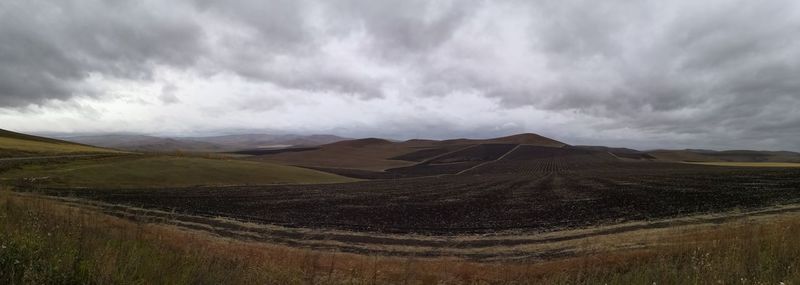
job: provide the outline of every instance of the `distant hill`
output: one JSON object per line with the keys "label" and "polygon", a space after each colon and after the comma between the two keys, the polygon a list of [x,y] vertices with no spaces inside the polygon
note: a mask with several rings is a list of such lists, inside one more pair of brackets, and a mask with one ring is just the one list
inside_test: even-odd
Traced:
{"label": "distant hill", "polygon": [[64,139],[74,142],[110,148],[134,151],[144,151],[161,152],[181,150],[184,151],[217,151],[222,150],[220,146],[210,143],[188,140],[182,140],[143,135],[98,135],[92,136],[69,137]]}
{"label": "distant hill", "polygon": [[0,129],[0,157],[38,156],[45,155],[75,154],[82,153],[102,153],[115,152],[112,150],[100,148],[87,145],[49,138],[29,135]]}
{"label": "distant hill", "polygon": [[[532,133],[527,133],[496,138],[484,139],[470,139],[464,138],[443,140],[416,139],[399,142],[376,138],[348,140],[307,148],[291,148],[273,151],[246,152],[253,155],[248,159],[321,169],[345,169],[359,175],[365,174],[357,171],[369,171],[371,176],[376,171],[419,171],[423,168],[441,168],[444,174],[448,171],[464,171],[480,163],[505,157],[509,159],[522,154],[528,157],[536,157],[540,154],[575,156],[580,156],[592,160],[627,160],[681,162],[800,162],[800,154],[791,152],[740,151],[686,150],[672,150],[640,151],[635,149],[600,146],[572,146],[565,143]],[[430,169],[422,172],[429,173]]]}
{"label": "distant hill", "polygon": [[[261,160],[299,166],[329,168],[341,168],[376,171],[407,166],[470,147],[482,145],[508,145],[512,147],[519,144],[546,147],[563,147],[567,144],[535,134],[527,133],[505,137],[486,139],[466,139],[436,140],[416,139],[400,142],[395,142],[378,138],[370,138],[342,141],[300,151],[288,151],[255,156],[250,159]],[[495,151],[495,146],[480,147],[479,156],[486,152]]]}
{"label": "distant hill", "polygon": [[596,146],[576,145],[575,148],[595,151],[606,152],[611,154],[619,158],[633,159],[640,160],[652,160],[657,159],[650,154],[638,150],[627,148],[620,148],[600,146]]}
{"label": "distant hill", "polygon": [[386,145],[393,144],[393,142],[384,139],[374,138],[367,138],[363,139],[347,140],[324,145],[329,148],[334,147],[363,147],[379,145]]}
{"label": "distant hill", "polygon": [[67,140],[79,143],[118,149],[135,151],[158,152],[184,151],[189,152],[215,152],[292,147],[303,147],[316,146],[346,139],[331,135],[286,135],[254,134],[232,135],[204,137],[162,137],[142,135],[117,134],[109,135],[81,136],[63,138]]}
{"label": "distant hill", "polygon": [[503,143],[520,144],[537,146],[554,147],[563,147],[568,145],[565,143],[535,134],[529,133],[521,134],[497,138],[485,140],[486,143]]}
{"label": "distant hill", "polygon": [[696,162],[800,162],[800,153],[785,151],[765,151],[743,150],[733,150],[723,151],[703,150],[688,149],[684,150],[653,150],[646,153],[660,160],[669,161]]}
{"label": "distant hill", "polygon": [[422,142],[426,141],[431,143],[440,145],[469,144],[495,144],[499,143],[510,144],[522,144],[538,146],[555,147],[559,147],[568,146],[565,143],[535,134],[531,133],[520,134],[502,137],[486,139],[468,139],[464,138],[456,139],[450,139],[441,141],[423,140],[414,140],[412,141]]}

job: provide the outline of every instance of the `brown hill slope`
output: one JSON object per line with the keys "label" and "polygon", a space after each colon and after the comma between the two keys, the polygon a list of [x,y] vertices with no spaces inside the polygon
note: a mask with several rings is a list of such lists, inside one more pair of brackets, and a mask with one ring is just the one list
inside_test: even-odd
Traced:
{"label": "brown hill slope", "polygon": [[250,159],[261,160],[290,165],[294,165],[311,167],[344,168],[372,170],[383,170],[388,168],[399,167],[412,164],[412,162],[396,160],[391,160],[390,158],[414,151],[414,148],[402,143],[396,143],[385,140],[371,138],[338,142],[321,146],[319,148],[296,152],[286,152],[268,155],[255,156]]}
{"label": "brown hill slope", "polygon": [[416,139],[402,142],[394,142],[383,139],[371,138],[342,141],[321,146],[316,149],[297,152],[288,152],[251,157],[251,159],[262,160],[285,164],[312,167],[357,169],[378,171],[412,165],[433,158],[473,146],[487,144],[506,144],[511,145],[522,144],[549,147],[562,147],[566,144],[535,134],[521,134],[505,137],[489,139],[458,139],[441,141]]}
{"label": "brown hill slope", "polygon": [[567,145],[565,143],[535,134],[531,133],[525,133],[521,134],[503,137],[486,140],[487,143],[501,143],[520,144],[540,146],[553,147],[562,147]]}
{"label": "brown hill slope", "polygon": [[34,156],[53,155],[89,153],[103,153],[116,152],[112,150],[99,148],[87,145],[80,144],[54,139],[24,134],[0,129],[0,157]]}
{"label": "brown hill slope", "polygon": [[800,162],[800,153],[784,151],[763,151],[741,150],[718,151],[700,150],[654,150],[646,153],[660,160],[668,161],[689,162]]}
{"label": "brown hill slope", "polygon": [[294,135],[252,134],[230,135],[203,137],[164,137],[130,134],[106,134],[100,135],[67,137],[65,140],[104,147],[137,151],[156,152],[172,152],[177,150],[191,152],[220,152],[272,148],[289,146],[300,147],[316,146],[344,140],[340,137],[331,135]]}

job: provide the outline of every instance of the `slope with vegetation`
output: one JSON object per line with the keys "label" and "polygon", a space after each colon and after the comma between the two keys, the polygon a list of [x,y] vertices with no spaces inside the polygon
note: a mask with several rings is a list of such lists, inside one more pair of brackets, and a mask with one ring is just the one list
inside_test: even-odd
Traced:
{"label": "slope with vegetation", "polygon": [[389,169],[410,166],[422,161],[452,152],[475,146],[504,144],[509,145],[530,145],[557,148],[567,146],[564,143],[535,134],[520,134],[511,136],[487,139],[455,139],[438,141],[417,139],[400,142],[396,142],[375,138],[370,138],[342,141],[325,145],[305,151],[289,152],[255,156],[250,159],[268,161],[285,164],[309,167],[334,169],[338,168],[377,171],[383,171]]}
{"label": "slope with vegetation", "polygon": [[75,154],[98,153],[113,153],[117,151],[53,139],[41,137],[18,133],[0,129],[0,158],[7,157],[34,156]]}
{"label": "slope with vegetation", "polygon": [[794,242],[800,233],[800,224],[795,216],[778,217],[756,223],[746,221],[717,225],[672,236],[650,237],[654,246],[532,263],[519,261],[482,263],[453,258],[438,259],[426,258],[358,255],[332,251],[318,251],[227,239],[166,225],[116,218],[91,209],[83,209],[40,198],[0,191],[0,284],[797,284],[800,280],[800,243]]}
{"label": "slope with vegetation", "polygon": [[257,162],[193,157],[131,155],[78,160],[64,163],[35,164],[26,166],[3,173],[5,182],[34,181],[40,186],[75,187],[103,187],[110,188],[133,187],[168,187],[210,185],[239,185],[301,183],[333,183],[354,181],[354,179],[346,178],[333,174],[302,168]]}
{"label": "slope with vegetation", "polygon": [[712,151],[714,150],[698,150],[688,149],[686,150],[659,150],[649,151],[648,154],[660,160],[667,161],[692,162],[762,162],[766,163],[771,162],[787,162],[800,163],[800,153],[785,151],[766,151],[744,150]]}
{"label": "slope with vegetation", "polygon": [[345,140],[341,137],[330,135],[295,135],[249,134],[216,136],[200,137],[165,137],[131,134],[101,134],[103,135],[79,136],[66,137],[65,140],[86,144],[124,150],[148,152],[173,152],[177,151],[192,152],[222,152],[244,150],[270,149],[289,146],[298,147],[310,147]]}

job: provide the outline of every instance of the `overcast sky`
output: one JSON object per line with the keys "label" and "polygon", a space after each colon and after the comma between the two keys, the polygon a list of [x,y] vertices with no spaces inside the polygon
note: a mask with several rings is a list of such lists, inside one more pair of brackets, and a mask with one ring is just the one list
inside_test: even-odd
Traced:
{"label": "overcast sky", "polygon": [[172,0],[130,1],[0,0],[0,128],[29,132],[137,132],[153,134],[186,135],[260,131],[291,133],[327,133],[353,137],[425,138],[486,137],[532,131],[573,144],[599,144],[645,148],[784,149],[800,151],[800,1],[695,1],[329,1],[252,1]]}

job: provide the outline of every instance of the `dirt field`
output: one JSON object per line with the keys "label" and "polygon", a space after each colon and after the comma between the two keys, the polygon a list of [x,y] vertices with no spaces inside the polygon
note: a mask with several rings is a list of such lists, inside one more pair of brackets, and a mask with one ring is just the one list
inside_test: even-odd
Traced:
{"label": "dirt field", "polygon": [[68,189],[48,189],[51,194],[83,197],[111,203],[138,206],[203,216],[217,216],[247,221],[291,227],[395,233],[448,234],[491,233],[510,230],[530,232],[541,232],[683,216],[693,214],[757,208],[800,201],[800,168],[734,168],[668,163],[642,162],[611,162],[590,152],[587,157],[581,155],[526,159],[521,155],[481,166],[461,175],[444,175],[429,177],[334,184],[236,187],[204,187],[142,190]]}
{"label": "dirt field", "polygon": [[490,144],[453,147],[446,152],[430,151],[412,154],[408,166],[380,171],[318,168],[325,171],[376,180],[331,184],[194,187],[118,188],[59,188],[37,185],[36,190],[82,207],[90,207],[115,216],[136,220],[163,222],[232,238],[282,244],[296,247],[326,249],[363,254],[399,255],[417,257],[452,256],[474,260],[549,260],[591,253],[598,248],[611,251],[637,248],[652,241],[645,239],[649,234],[662,235],[666,229],[680,234],[684,227],[705,226],[751,216],[800,212],[800,168],[727,167],[654,161],[646,159],[621,159],[610,152],[576,148],[494,143]]}

